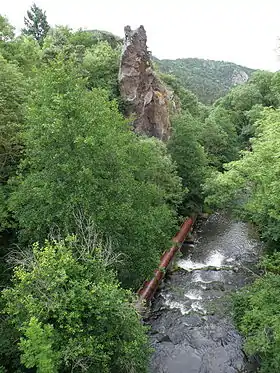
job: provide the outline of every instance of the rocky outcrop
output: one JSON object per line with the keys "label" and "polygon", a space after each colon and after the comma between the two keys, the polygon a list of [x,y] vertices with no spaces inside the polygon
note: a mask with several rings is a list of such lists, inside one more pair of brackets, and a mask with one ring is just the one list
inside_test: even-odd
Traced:
{"label": "rocky outcrop", "polygon": [[233,72],[232,79],[232,84],[235,85],[243,84],[247,82],[249,78],[248,74],[244,71],[235,69]]}
{"label": "rocky outcrop", "polygon": [[170,134],[169,103],[168,98],[170,94],[165,87],[157,77],[152,67],[150,54],[147,48],[147,38],[145,28],[142,26],[135,30],[131,30],[130,26],[125,26],[125,37],[123,50],[121,58],[119,77],[119,86],[121,95],[126,105],[126,116],[134,116],[133,125],[136,132],[150,136],[154,136],[160,139],[167,140]]}

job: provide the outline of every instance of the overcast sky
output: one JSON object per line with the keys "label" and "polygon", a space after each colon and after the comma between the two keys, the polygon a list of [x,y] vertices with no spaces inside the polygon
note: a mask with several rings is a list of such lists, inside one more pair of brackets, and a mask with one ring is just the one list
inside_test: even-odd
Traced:
{"label": "overcast sky", "polygon": [[[67,25],[74,29],[81,28],[106,30],[123,37],[123,27],[129,23],[133,28],[143,24],[147,31],[149,48],[157,58],[173,58],[196,57],[210,59],[230,61],[254,68],[273,70],[280,69],[280,61],[276,54],[277,39],[280,35],[280,0],[137,0],[37,0],[36,4],[46,11],[50,25]],[[0,13],[6,15],[12,24],[19,29],[23,26],[23,18],[27,10],[32,4],[33,0],[0,0]]]}

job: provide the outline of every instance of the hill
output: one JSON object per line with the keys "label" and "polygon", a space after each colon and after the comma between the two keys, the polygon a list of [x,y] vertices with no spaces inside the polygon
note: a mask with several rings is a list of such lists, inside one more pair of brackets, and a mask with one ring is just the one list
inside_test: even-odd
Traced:
{"label": "hill", "polygon": [[155,61],[158,65],[161,72],[172,74],[177,77],[181,84],[187,89],[196,94],[200,101],[206,104],[211,104],[219,98],[223,96],[235,85],[245,83],[255,70],[233,63],[221,61],[208,60],[193,58],[170,60],[165,59],[161,60],[155,58]]}

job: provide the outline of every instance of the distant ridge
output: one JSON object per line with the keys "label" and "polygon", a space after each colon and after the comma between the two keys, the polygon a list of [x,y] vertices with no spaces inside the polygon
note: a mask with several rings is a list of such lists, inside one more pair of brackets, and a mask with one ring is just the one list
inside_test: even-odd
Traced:
{"label": "distant ridge", "polygon": [[177,77],[182,86],[196,94],[200,101],[206,104],[211,104],[219,98],[223,96],[234,86],[238,84],[242,84],[246,82],[255,70],[231,62],[208,60],[195,58],[191,58],[171,60],[166,59],[160,60],[154,57],[154,60],[157,64],[161,72],[172,74]]}

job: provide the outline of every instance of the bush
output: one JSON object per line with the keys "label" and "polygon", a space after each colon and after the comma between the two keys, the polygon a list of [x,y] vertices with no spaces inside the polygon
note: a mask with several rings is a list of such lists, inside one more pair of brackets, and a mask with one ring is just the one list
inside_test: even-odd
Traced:
{"label": "bush", "polygon": [[250,286],[245,288],[234,297],[234,311],[235,321],[240,330],[245,337],[245,352],[249,355],[253,355],[257,354],[261,359],[261,373],[278,373],[280,370],[280,281],[280,253],[274,253],[272,256],[263,258],[261,265],[266,272],[264,276],[259,278]]}
{"label": "bush", "polygon": [[30,368],[36,367],[38,372],[44,373],[67,372],[85,372],[114,373],[147,372],[147,363],[149,355],[149,349],[144,327],[140,323],[140,319],[132,303],[134,299],[131,293],[120,288],[111,269],[108,267],[111,255],[108,249],[95,242],[95,246],[81,246],[74,237],[68,237],[65,241],[47,242],[41,249],[38,244],[34,244],[31,253],[26,253],[15,269],[12,287],[3,291],[3,296],[6,303],[6,311],[21,336],[19,346],[22,355],[21,360],[25,367]]}

